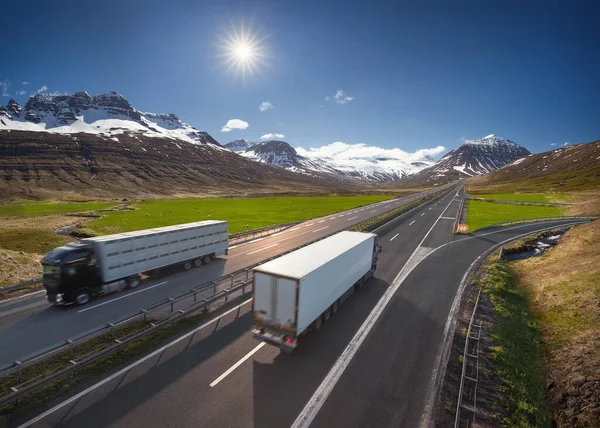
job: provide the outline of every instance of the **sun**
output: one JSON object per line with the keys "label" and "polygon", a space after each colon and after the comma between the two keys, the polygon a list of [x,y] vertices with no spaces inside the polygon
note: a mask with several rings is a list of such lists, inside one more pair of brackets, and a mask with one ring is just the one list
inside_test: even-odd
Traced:
{"label": "sun", "polygon": [[251,76],[260,71],[260,68],[265,65],[265,53],[264,38],[260,37],[259,33],[250,28],[246,28],[243,23],[239,27],[231,30],[220,40],[221,57],[223,57],[228,72],[233,72],[245,79],[247,75]]}

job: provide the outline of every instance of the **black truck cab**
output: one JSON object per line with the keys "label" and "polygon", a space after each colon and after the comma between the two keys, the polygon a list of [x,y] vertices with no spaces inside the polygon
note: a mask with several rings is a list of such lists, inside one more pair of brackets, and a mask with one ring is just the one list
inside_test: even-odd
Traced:
{"label": "black truck cab", "polygon": [[42,282],[46,290],[47,299],[50,303],[59,304],[85,304],[93,294],[99,293],[102,284],[98,271],[96,259],[91,248],[84,244],[70,243],[65,246],[56,248],[46,254],[41,261],[43,268]]}

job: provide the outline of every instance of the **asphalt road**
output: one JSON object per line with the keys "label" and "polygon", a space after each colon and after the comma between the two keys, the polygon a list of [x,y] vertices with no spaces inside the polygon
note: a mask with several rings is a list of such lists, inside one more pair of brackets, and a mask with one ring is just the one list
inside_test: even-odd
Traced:
{"label": "asphalt road", "polygon": [[466,270],[477,257],[497,243],[547,227],[568,223],[559,221],[520,225],[462,236],[451,235],[451,227],[461,199],[453,193],[434,203],[428,203],[378,231],[383,250],[376,276],[347,300],[338,313],[319,331],[304,338],[293,355],[284,355],[276,348],[256,342],[251,337],[250,305],[248,301],[174,344],[150,355],[143,361],[123,370],[29,422],[27,426],[112,427],[162,426],[169,427],[283,427],[287,426],[340,427],[388,427],[428,425],[425,411],[433,394],[432,384],[444,363],[441,352],[458,286]]}
{"label": "asphalt road", "polygon": [[[316,239],[409,203],[440,189],[434,189],[429,191],[378,203],[311,220],[281,232],[246,243],[239,244],[231,247],[228,256],[216,258],[210,265],[200,267],[187,272],[177,272],[162,278],[144,281],[143,285],[135,289],[111,294],[94,299],[88,305],[81,307],[55,307],[46,302],[43,292],[7,301],[0,302],[0,366],[38,350],[100,326],[174,295],[177,295],[192,288],[252,265]],[[208,293],[198,298],[208,297]]]}

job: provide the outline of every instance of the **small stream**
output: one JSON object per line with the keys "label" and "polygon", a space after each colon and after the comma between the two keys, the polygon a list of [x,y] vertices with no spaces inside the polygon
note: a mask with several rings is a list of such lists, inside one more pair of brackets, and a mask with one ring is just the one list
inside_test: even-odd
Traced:
{"label": "small stream", "polygon": [[566,230],[547,236],[540,237],[534,241],[529,241],[520,247],[515,249],[505,250],[503,258],[510,261],[525,259],[542,255],[557,244],[562,236],[567,231]]}

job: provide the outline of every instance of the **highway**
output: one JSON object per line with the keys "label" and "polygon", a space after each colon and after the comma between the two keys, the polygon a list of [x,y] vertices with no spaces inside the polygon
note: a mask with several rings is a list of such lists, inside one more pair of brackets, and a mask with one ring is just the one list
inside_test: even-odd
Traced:
{"label": "highway", "polygon": [[452,221],[462,198],[453,192],[435,202],[427,203],[378,231],[383,250],[376,276],[346,301],[337,314],[319,331],[304,338],[292,356],[281,354],[278,349],[255,341],[251,338],[250,299],[243,302],[216,320],[209,322],[172,344],[166,346],[30,420],[24,426],[106,427],[162,426],[169,427],[296,427],[433,426],[429,413],[446,363],[444,351],[457,300],[457,289],[466,270],[478,256],[496,244],[515,237],[570,221],[556,221],[484,230],[469,236],[451,235]]}
{"label": "highway", "polygon": [[22,357],[30,353],[112,321],[149,305],[259,262],[333,232],[341,230],[377,215],[404,205],[441,189],[433,189],[428,191],[370,205],[307,221],[284,231],[246,243],[230,247],[229,256],[216,258],[211,264],[185,272],[179,272],[157,279],[149,279],[136,289],[107,295],[92,300],[88,305],[80,307],[55,307],[47,303],[42,292],[7,301],[0,302],[0,365]]}

